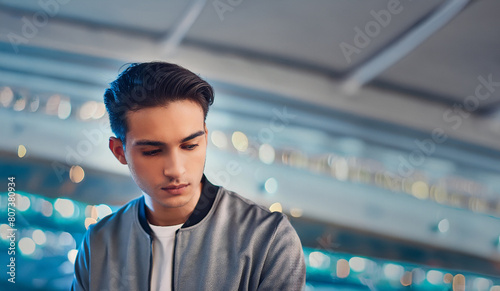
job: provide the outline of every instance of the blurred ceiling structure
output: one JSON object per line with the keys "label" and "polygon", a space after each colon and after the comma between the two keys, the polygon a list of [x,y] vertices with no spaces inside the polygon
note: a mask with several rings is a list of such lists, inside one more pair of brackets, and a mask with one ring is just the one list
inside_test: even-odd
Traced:
{"label": "blurred ceiling structure", "polygon": [[[178,60],[209,78],[252,88],[259,88],[308,102],[426,131],[442,125],[450,128],[450,122],[445,122],[441,113],[448,108],[462,104],[467,96],[474,95],[481,78],[495,82],[498,71],[496,52],[500,46],[495,11],[499,4],[492,0],[472,1],[448,22],[401,59],[366,83],[365,87],[350,96],[339,90],[340,85],[382,54],[421,26],[427,25],[432,16],[459,2],[455,10],[463,6],[465,1],[396,1],[400,4],[388,9],[388,1],[319,1],[313,5],[299,1],[233,1],[232,5],[219,1],[207,2],[203,1],[148,1],[143,2],[129,1],[46,1],[54,5],[41,6],[37,1],[24,1],[2,0],[0,4],[1,22],[0,38],[3,42],[1,68],[3,82],[30,77],[42,78],[42,85],[33,80],[32,87],[56,85],[56,80],[61,80],[61,91],[65,88],[91,99],[100,100],[102,89],[116,75],[118,61],[162,59]],[[451,130],[450,134],[455,138],[497,150],[499,146],[498,122],[495,116],[499,93],[494,83],[490,96],[480,101],[470,118],[464,118],[459,130]],[[183,33],[181,45],[172,49],[170,37]],[[186,15],[192,18],[192,27],[178,27]],[[48,59],[59,62],[65,69],[44,63]],[[401,109],[414,107],[413,114]],[[243,56],[253,61],[242,61]]]}
{"label": "blurred ceiling structure", "polygon": [[[104,89],[116,76],[125,62],[166,60],[183,65],[208,79],[219,92],[210,122],[229,132],[236,123],[250,135],[257,136],[251,126],[263,128],[274,115],[272,108],[289,108],[290,114],[297,116],[284,131],[288,145],[324,140],[323,146],[313,142],[302,149],[316,154],[325,153],[336,147],[365,148],[364,157],[387,155],[376,146],[388,148],[404,155],[416,149],[415,140],[428,140],[438,128],[449,137],[444,145],[437,144],[428,162],[441,167],[436,176],[458,172],[488,186],[492,195],[500,194],[500,163],[500,68],[497,53],[500,49],[499,17],[500,2],[491,0],[382,1],[323,0],[312,3],[297,0],[283,1],[153,1],[78,1],[74,0],[32,1],[0,0],[0,86],[12,88],[15,100],[36,96],[39,103],[48,103],[55,94],[69,98],[73,107],[82,109],[89,101],[101,102]],[[30,184],[25,185],[25,191],[37,191],[48,196],[62,194],[90,203],[104,199],[113,204],[123,203],[135,195],[138,190],[128,177],[128,168],[119,166],[107,149],[107,138],[111,133],[105,125],[107,118],[67,118],[63,122],[55,115],[0,108],[2,171],[18,171]],[[308,175],[297,178],[304,186],[286,189],[290,194],[279,198],[297,204],[344,202],[318,210],[312,218],[334,221],[339,224],[437,247],[449,247],[459,252],[500,262],[500,256],[493,242],[500,233],[490,233],[492,229],[500,229],[498,218],[486,215],[478,219],[476,213],[439,207],[426,201],[397,198],[362,185],[354,187],[359,194],[343,195],[355,191],[336,181],[337,194],[319,192],[332,186],[327,178]],[[447,216],[463,228],[447,238],[437,238],[430,226],[440,221]],[[91,183],[81,186],[57,175],[59,168],[66,175],[72,163],[83,166]],[[215,168],[222,169],[234,157],[215,152],[210,159]],[[334,146],[329,134],[358,137],[367,142],[364,146],[345,138]],[[18,161],[18,144],[29,145],[30,160]],[[232,184],[237,189],[254,189],[253,180]],[[297,174],[294,168],[276,174],[278,181]],[[465,229],[465,222],[475,220],[483,229]],[[321,130],[325,136],[304,130],[304,125]],[[382,216],[380,211],[389,203],[395,207]],[[421,215],[431,208],[442,215]],[[412,230],[405,225],[420,215]],[[354,218],[346,210],[345,205],[351,205]],[[98,179],[104,174],[109,175],[107,182]],[[255,174],[246,167],[246,176]],[[303,193],[314,193],[305,200]],[[273,173],[273,167],[263,172]]]}

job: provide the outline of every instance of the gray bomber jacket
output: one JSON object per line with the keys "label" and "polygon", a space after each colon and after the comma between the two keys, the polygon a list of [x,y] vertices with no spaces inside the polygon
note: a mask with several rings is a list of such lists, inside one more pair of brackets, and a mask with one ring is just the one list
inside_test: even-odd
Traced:
{"label": "gray bomber jacket", "polygon": [[[192,214],[175,235],[173,262],[172,290],[303,290],[305,286],[305,264],[301,243],[298,236],[285,215],[278,212],[272,212],[233,192],[212,184],[203,176],[203,189],[199,200]],[[104,218],[95,225],[90,226],[84,237],[75,262],[75,273],[71,290],[141,291],[150,290],[150,280],[152,264],[152,232],[146,220],[144,196],[133,200],[111,215]]]}

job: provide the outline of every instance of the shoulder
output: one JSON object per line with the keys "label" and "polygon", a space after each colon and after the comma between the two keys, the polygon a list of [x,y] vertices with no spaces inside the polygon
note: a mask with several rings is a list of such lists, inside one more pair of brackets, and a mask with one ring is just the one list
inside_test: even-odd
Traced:
{"label": "shoulder", "polygon": [[217,208],[218,215],[223,215],[229,217],[231,223],[235,223],[249,227],[267,228],[274,232],[281,223],[289,224],[287,216],[280,212],[272,212],[267,208],[249,199],[244,197],[237,193],[221,187],[219,194],[221,196],[218,203]]}
{"label": "shoulder", "polygon": [[285,214],[280,212],[272,212],[267,208],[252,201],[232,191],[223,188],[219,194],[221,195],[216,211],[216,216],[222,218],[231,234],[242,237],[253,237],[261,242],[256,245],[267,248],[279,249],[286,250],[297,253],[299,257],[302,250],[301,242],[294,228]]}
{"label": "shoulder", "polygon": [[230,206],[235,210],[233,211],[250,210],[256,212],[262,215],[269,215],[273,213],[268,209],[262,205],[258,204],[255,202],[233,191],[220,187],[220,191],[219,195],[221,196],[220,199],[219,204],[224,207]]}
{"label": "shoulder", "polygon": [[130,228],[134,222],[134,220],[138,220],[138,208],[139,200],[142,198],[140,197],[130,201],[115,212],[105,217],[96,223],[90,226],[87,232],[93,237],[100,236],[105,236],[107,233],[116,232],[123,228]]}

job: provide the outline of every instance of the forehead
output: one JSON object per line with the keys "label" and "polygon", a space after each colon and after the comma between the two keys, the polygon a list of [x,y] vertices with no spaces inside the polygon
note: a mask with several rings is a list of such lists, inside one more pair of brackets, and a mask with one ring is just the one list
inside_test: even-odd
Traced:
{"label": "forehead", "polygon": [[142,139],[148,139],[162,141],[166,143],[174,142],[187,136],[204,128],[204,114],[200,105],[195,102],[188,100],[169,102],[168,105],[140,109],[136,111],[128,111],[126,117],[128,130],[127,133],[127,142]]}

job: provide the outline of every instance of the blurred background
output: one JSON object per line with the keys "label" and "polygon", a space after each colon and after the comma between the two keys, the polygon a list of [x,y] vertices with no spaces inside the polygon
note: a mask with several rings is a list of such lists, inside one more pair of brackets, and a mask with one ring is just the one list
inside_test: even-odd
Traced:
{"label": "blurred background", "polygon": [[[115,79],[126,63],[159,60],[177,63],[199,74],[213,85],[217,96],[208,116],[209,142],[205,175],[211,180],[276,211],[286,213],[302,240],[307,267],[307,290],[500,290],[500,35],[499,0],[439,0],[427,1],[393,0],[278,1],[222,0],[159,1],[0,0],[0,204],[0,290],[67,290],[71,284],[75,255],[86,228],[141,194],[125,167],[114,158],[107,146],[110,131],[102,97],[107,84]],[[15,284],[9,283],[10,250],[15,249]],[[9,197],[15,198],[15,208],[9,207]]]}

